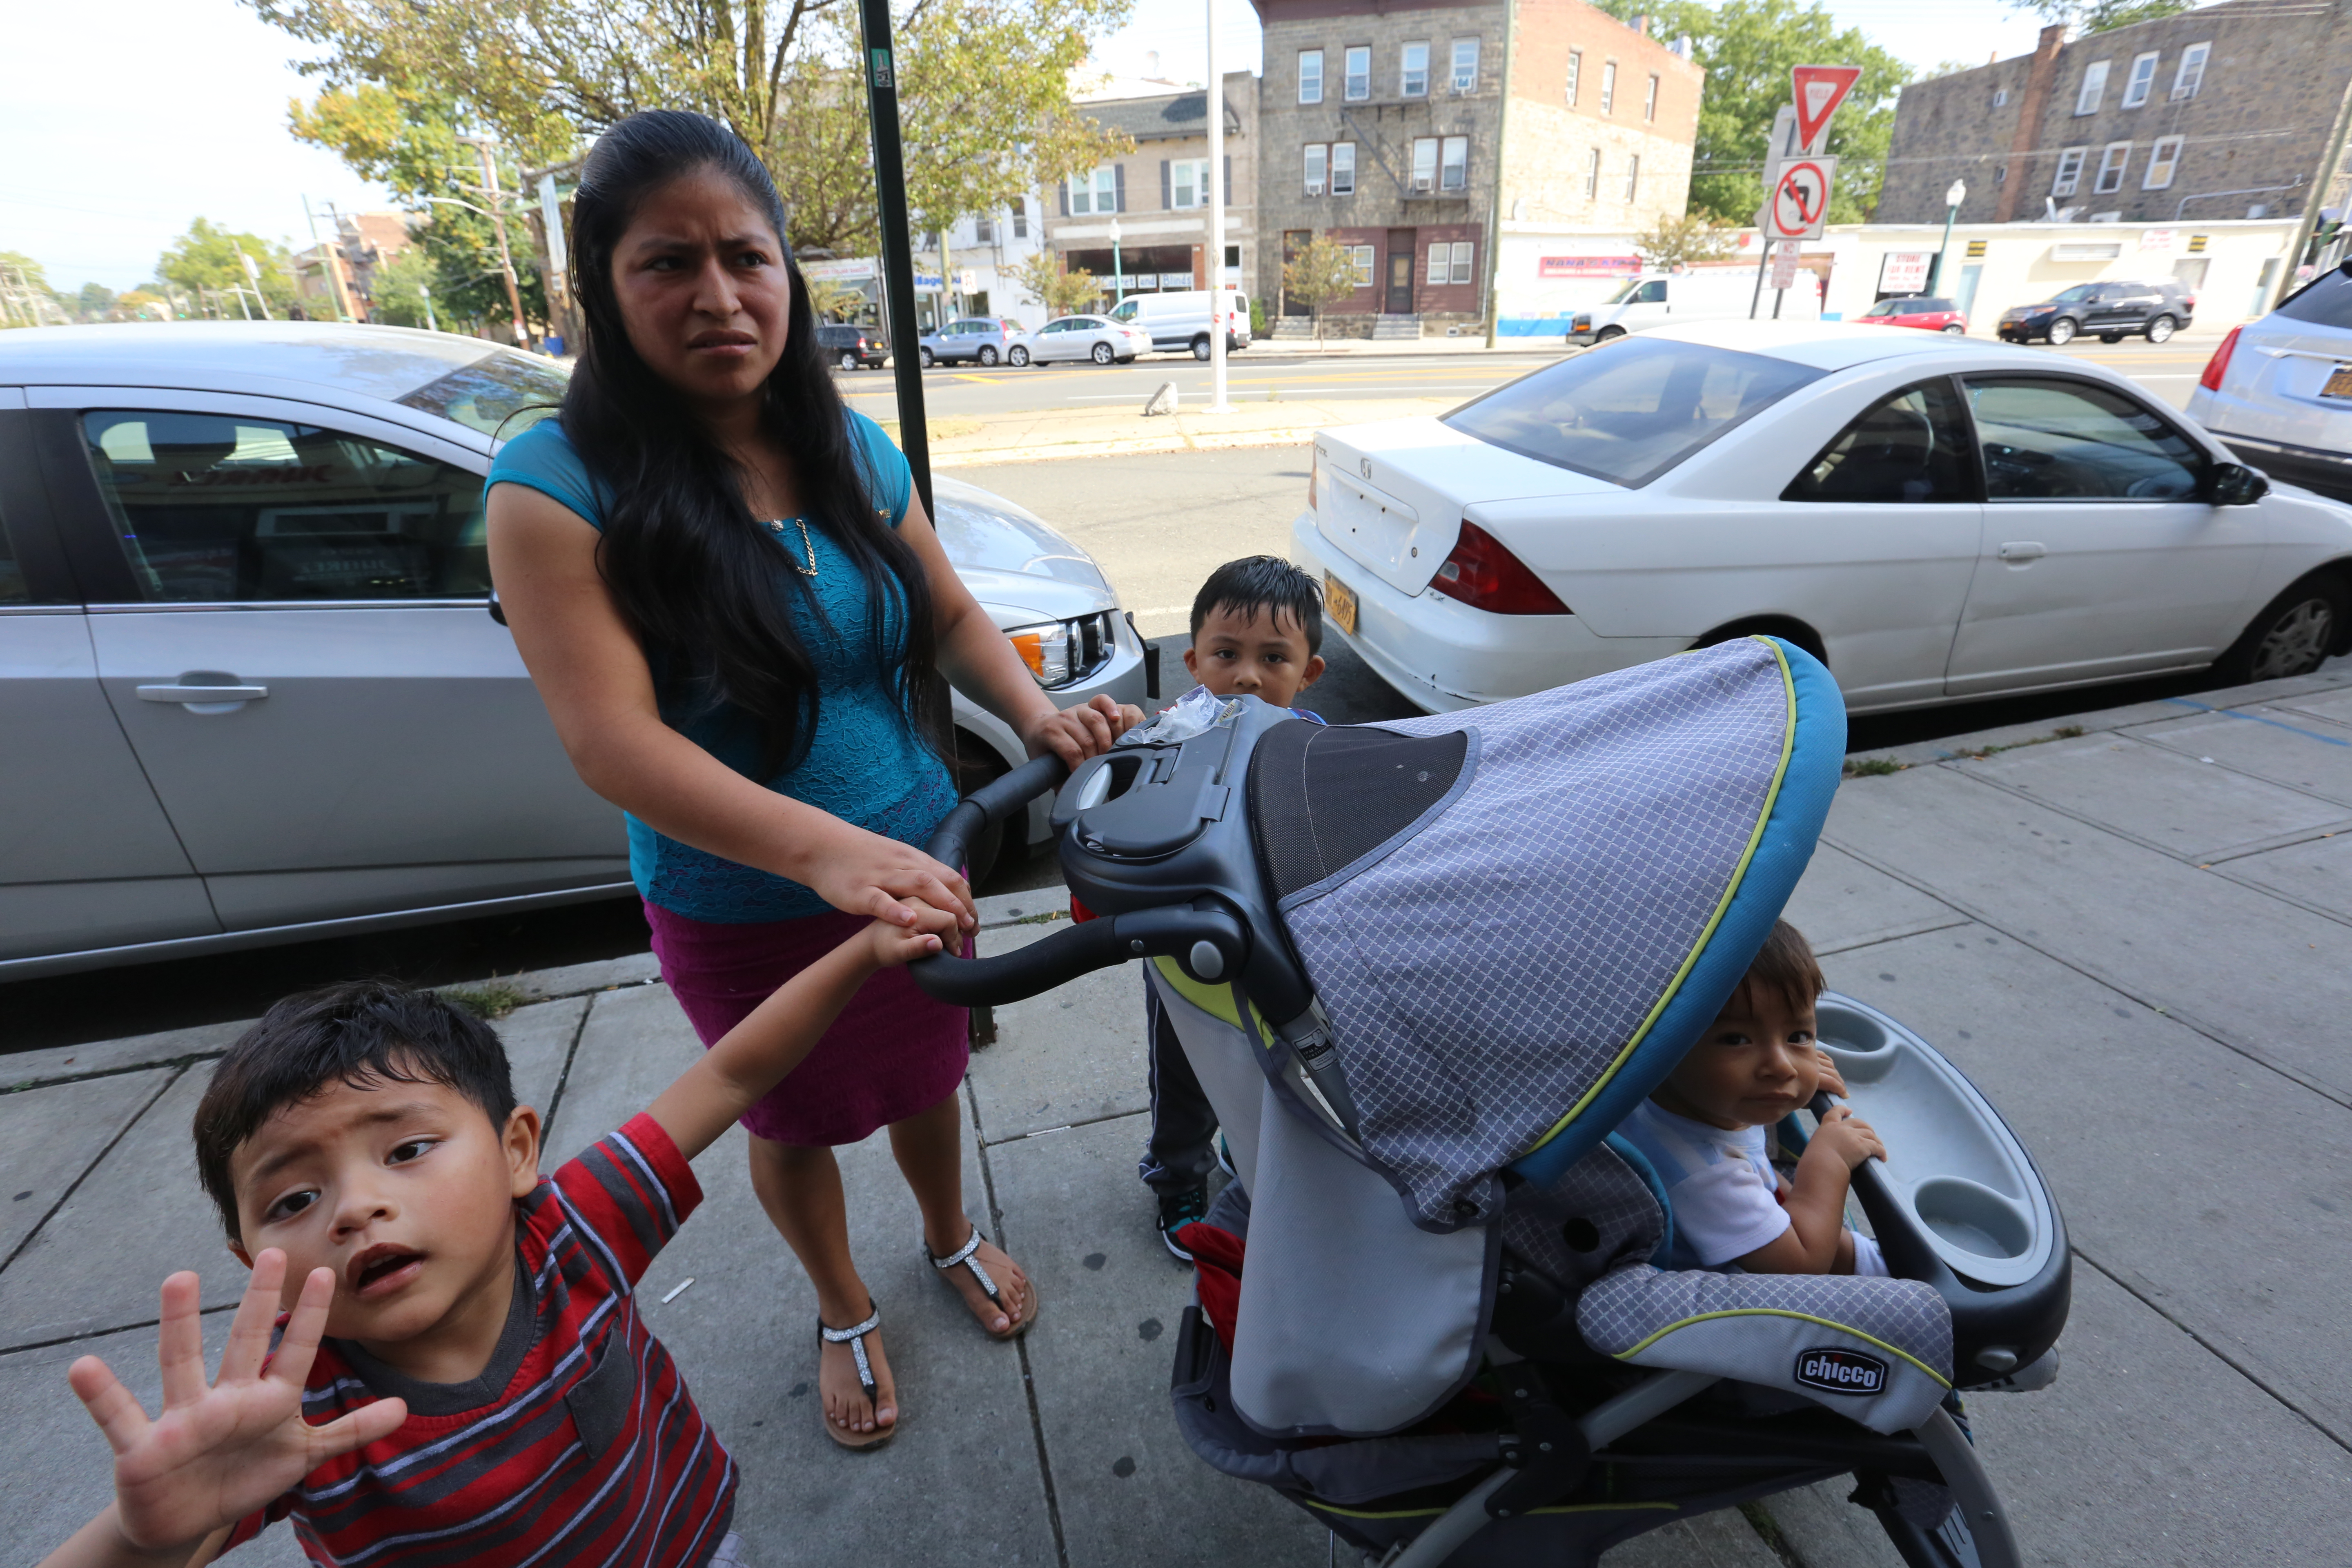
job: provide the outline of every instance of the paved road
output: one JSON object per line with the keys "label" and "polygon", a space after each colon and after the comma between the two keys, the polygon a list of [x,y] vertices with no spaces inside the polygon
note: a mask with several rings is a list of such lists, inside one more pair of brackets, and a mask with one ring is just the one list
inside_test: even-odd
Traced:
{"label": "paved road", "polygon": [[[1559,348],[1524,351],[1328,358],[1275,357],[1245,351],[1232,358],[1228,395],[1238,403],[1308,397],[1471,396],[1559,359]],[[1210,389],[1210,367],[1185,355],[1158,355],[1124,366],[938,367],[925,376],[928,416],[935,420],[1051,407],[1098,407],[1130,402],[1139,406],[1162,382],[1173,382],[1187,403],[1207,398]],[[2106,364],[2138,381],[2172,406],[2183,405],[2214,343],[2199,336],[2156,346],[2136,340],[2115,345],[2079,342],[2047,353]],[[855,407],[878,420],[898,417],[892,371],[836,372],[836,381]]]}

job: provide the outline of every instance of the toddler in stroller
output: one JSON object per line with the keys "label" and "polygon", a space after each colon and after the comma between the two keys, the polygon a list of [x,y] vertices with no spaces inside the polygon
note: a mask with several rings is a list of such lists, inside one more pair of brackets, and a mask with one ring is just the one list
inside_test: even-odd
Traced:
{"label": "toddler in stroller", "polygon": [[[1757,637],[1484,709],[1381,725],[1313,728],[1247,698],[1172,710],[1080,767],[1059,792],[1053,817],[1072,892],[1100,917],[998,958],[926,960],[917,979],[947,1000],[999,1003],[1139,956],[1226,1132],[1237,1174],[1189,1237],[1205,1263],[1176,1351],[1174,1414],[1194,1452],[1223,1472],[1275,1487],[1352,1545],[1393,1565],[1589,1563],[1609,1544],[1675,1519],[1846,1473],[1911,1563],[2011,1565],[2019,1557],[1997,1497],[1957,1416],[1956,1389],[2046,1383],[2067,1303],[2069,1257],[2058,1214],[2024,1150],[1975,1089],[1919,1037],[1860,1003],[1825,993],[1817,1005],[1823,1047],[1890,1152],[1855,1171],[1854,1189],[1894,1278],[1700,1272],[1664,1268],[1672,1216],[1655,1170],[1615,1128],[1664,1080],[1750,966],[1811,854],[1843,761],[1843,705],[1825,669],[1791,645]],[[975,795],[942,824],[935,856],[1051,783],[1053,764],[1032,764]]]}

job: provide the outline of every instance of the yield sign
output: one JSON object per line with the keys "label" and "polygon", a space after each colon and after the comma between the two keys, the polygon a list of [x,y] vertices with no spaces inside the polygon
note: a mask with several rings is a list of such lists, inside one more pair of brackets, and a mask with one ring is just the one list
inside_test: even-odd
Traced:
{"label": "yield sign", "polygon": [[1822,233],[1838,160],[1832,158],[1796,158],[1783,164],[1766,209],[1766,240],[1782,240],[1817,237]]}
{"label": "yield sign", "polygon": [[1859,67],[1801,65],[1792,68],[1792,93],[1801,145],[1808,149],[1816,147],[1825,126],[1860,77]]}

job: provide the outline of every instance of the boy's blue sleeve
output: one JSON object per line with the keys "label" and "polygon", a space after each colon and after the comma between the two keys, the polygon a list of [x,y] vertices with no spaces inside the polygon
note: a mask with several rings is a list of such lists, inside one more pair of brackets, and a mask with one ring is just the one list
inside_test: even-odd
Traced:
{"label": "boy's blue sleeve", "polygon": [[903,454],[878,424],[864,415],[852,411],[850,415],[872,495],[877,506],[887,515],[890,525],[895,528],[904,521],[913,494],[911,468]]}

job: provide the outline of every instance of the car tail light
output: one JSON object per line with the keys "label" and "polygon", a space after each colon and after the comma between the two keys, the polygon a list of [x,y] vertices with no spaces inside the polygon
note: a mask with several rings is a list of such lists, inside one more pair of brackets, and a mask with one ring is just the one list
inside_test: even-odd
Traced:
{"label": "car tail light", "polygon": [[1462,521],[1456,544],[1429,585],[1435,590],[1480,610],[1505,615],[1566,615],[1573,612],[1523,563],[1489,534],[1466,519]]}
{"label": "car tail light", "polygon": [[2199,386],[2209,391],[2220,391],[2242,327],[2232,327],[2226,334],[2210,357],[2199,378]]}

